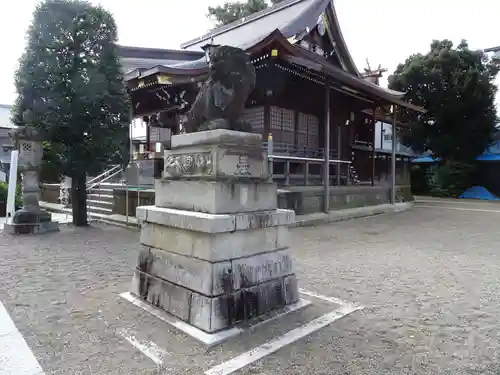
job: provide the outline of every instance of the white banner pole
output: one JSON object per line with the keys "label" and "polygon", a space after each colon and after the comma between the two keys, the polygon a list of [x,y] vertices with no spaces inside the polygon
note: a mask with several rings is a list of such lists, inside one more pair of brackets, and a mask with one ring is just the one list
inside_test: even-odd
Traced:
{"label": "white banner pole", "polygon": [[12,218],[15,212],[15,202],[16,194],[17,180],[18,164],[19,150],[13,150],[11,153],[11,158],[9,175],[7,204],[6,208],[7,214],[7,223],[12,224]]}

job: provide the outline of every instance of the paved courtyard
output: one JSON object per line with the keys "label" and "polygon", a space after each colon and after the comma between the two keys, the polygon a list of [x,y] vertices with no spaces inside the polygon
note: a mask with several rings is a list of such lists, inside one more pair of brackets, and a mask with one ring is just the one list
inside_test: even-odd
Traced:
{"label": "paved courtyard", "polygon": [[[409,211],[307,228],[298,228],[291,231],[294,258],[301,288],[311,292],[362,304],[363,308],[234,372],[239,375],[326,374],[500,374],[500,335],[500,204],[493,203],[421,200]],[[151,315],[119,297],[120,293],[127,291],[138,252],[138,232],[103,225],[80,229],[64,227],[61,232],[40,237],[10,237],[0,234],[0,299],[46,374],[201,374],[258,346],[266,347],[266,343],[334,309],[325,301],[304,294],[314,305],[209,350]],[[0,374],[2,374],[2,325],[0,321]],[[142,352],[135,343],[150,343]],[[154,362],[155,355],[162,360]]]}

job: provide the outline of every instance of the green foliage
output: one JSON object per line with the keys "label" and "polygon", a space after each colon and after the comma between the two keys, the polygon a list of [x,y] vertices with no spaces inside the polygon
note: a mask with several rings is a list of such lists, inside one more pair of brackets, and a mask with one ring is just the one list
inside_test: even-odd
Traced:
{"label": "green foliage", "polygon": [[23,205],[22,188],[21,184],[17,184],[16,188],[15,205],[16,209],[21,208]]}
{"label": "green foliage", "polygon": [[20,65],[15,77],[15,82],[18,96],[13,109],[12,121],[18,125],[32,125],[44,134],[46,141],[44,145],[46,153],[44,160],[50,168],[51,179],[64,175],[72,177],[74,191],[79,194],[73,201],[73,216],[75,225],[86,225],[85,175],[100,173],[128,144],[128,102],[119,59],[116,24],[110,13],[85,1],[75,0],[45,0],[37,5],[27,35],[27,47],[20,61]]}
{"label": "green foliage", "polygon": [[40,182],[47,183],[59,183],[61,179],[60,171],[64,168],[61,164],[61,160],[59,159],[58,155],[54,153],[51,143],[45,140],[42,144],[43,150],[43,154],[42,163],[39,176]]}
{"label": "green foliage", "polygon": [[[8,183],[4,182],[0,182],[0,203],[5,203],[7,202],[8,194]],[[23,203],[22,194],[22,189],[20,184],[18,184],[16,188],[16,190],[15,205],[16,209],[22,207]]]}
{"label": "green foliage", "polygon": [[[247,0],[245,1],[234,1],[228,2],[221,6],[213,7],[209,7],[207,16],[215,21],[217,26],[225,25],[233,22],[265,9],[270,5],[264,0]],[[284,0],[271,0],[272,6]]]}
{"label": "green foliage", "polygon": [[425,167],[422,165],[415,164],[411,166],[410,172],[411,186],[412,194],[417,195],[421,194],[422,195],[429,193],[428,180],[427,171]]}
{"label": "green foliage", "polygon": [[459,162],[451,162],[451,161],[434,167],[429,176],[428,182],[429,190],[432,195],[441,196],[457,197],[467,189],[471,187],[474,174],[476,169],[474,164],[471,164]]}
{"label": "green foliage", "polygon": [[119,61],[116,26],[111,14],[100,7],[96,7],[87,2],[75,0],[48,0],[37,5],[32,23],[28,32],[28,44],[15,77],[18,95],[13,111],[12,121],[18,125],[32,125],[45,132],[47,141],[44,146],[49,154],[48,160],[59,169],[59,173],[74,176],[84,173],[91,174],[102,170],[120,147],[127,143],[128,133],[128,115],[127,98]]}
{"label": "green foliage", "polygon": [[0,182],[0,202],[2,203],[6,203],[8,195],[8,184],[5,182]]}
{"label": "green foliage", "polygon": [[410,111],[401,111],[400,118],[411,124],[411,132],[403,141],[417,151],[431,150],[434,157],[440,157],[444,162],[454,160],[472,164],[477,156],[481,154],[492,140],[496,118],[494,99],[496,88],[493,81],[498,71],[498,65],[492,63],[482,51],[469,50],[467,43],[463,41],[455,48],[449,40],[442,41],[433,41],[427,54],[416,54],[409,57],[404,64],[399,65],[393,75],[389,77],[389,88],[406,92],[405,99],[414,104],[422,106],[427,109],[427,113],[419,115]]}

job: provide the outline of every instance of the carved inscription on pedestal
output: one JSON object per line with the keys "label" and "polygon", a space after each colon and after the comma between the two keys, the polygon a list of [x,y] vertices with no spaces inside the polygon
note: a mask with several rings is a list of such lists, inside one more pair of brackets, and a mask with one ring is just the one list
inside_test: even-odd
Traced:
{"label": "carved inscription on pedestal", "polygon": [[179,177],[193,175],[211,175],[213,172],[212,157],[211,153],[207,152],[208,153],[184,154],[168,155],[165,160],[164,172],[168,176],[175,177]]}
{"label": "carved inscription on pedestal", "polygon": [[236,176],[247,177],[251,176],[250,163],[249,165],[248,156],[246,155],[239,155],[238,159],[238,163],[236,165],[236,170],[235,174]]}

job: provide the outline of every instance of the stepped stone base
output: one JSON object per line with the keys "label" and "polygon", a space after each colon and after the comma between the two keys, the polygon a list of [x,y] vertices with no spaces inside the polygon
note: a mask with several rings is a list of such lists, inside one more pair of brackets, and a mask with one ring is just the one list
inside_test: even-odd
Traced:
{"label": "stepped stone base", "polygon": [[297,281],[288,252],[288,225],[295,221],[294,211],[277,209],[277,185],[267,182],[267,156],[263,153],[260,135],[224,130],[216,130],[172,137],[172,149],[165,152],[165,168],[162,179],[155,182],[155,206],[138,207],[136,216],[142,223],[140,239],[141,249],[130,292],[148,303],[209,334],[233,327],[239,322],[249,320],[298,301],[299,297]]}
{"label": "stepped stone base", "polygon": [[231,327],[240,322],[252,319],[284,306],[292,304],[299,300],[296,276],[292,275],[259,284],[253,286],[217,296],[207,296],[146,273],[136,270],[132,281],[131,292],[145,301],[198,328],[208,333],[214,333]]}
{"label": "stepped stone base", "polygon": [[279,210],[240,214],[210,214],[149,206],[138,207],[138,217],[143,220],[140,240],[142,248],[130,290],[134,295],[206,332],[211,333],[234,326],[239,322],[251,319],[299,300],[297,281],[287,248],[288,240],[286,225],[294,221],[294,212],[287,210]]}
{"label": "stepped stone base", "polygon": [[47,222],[31,223],[24,223],[20,224],[6,223],[4,225],[4,230],[3,228],[4,233],[16,235],[19,234],[43,234],[45,233],[59,231],[59,223],[52,221],[45,221]]}

